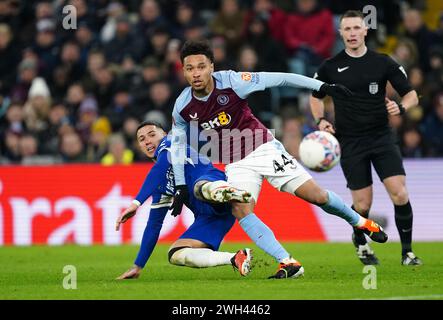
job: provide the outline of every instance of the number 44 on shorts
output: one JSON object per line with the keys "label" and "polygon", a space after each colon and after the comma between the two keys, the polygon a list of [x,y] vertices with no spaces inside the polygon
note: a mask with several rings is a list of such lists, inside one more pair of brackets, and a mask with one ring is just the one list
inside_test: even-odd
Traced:
{"label": "number 44 on shorts", "polygon": [[285,165],[286,167],[289,163],[290,164],[294,167],[291,167],[291,169],[295,169],[296,167],[292,159],[288,159],[284,154],[281,154],[281,156],[283,164],[279,163],[277,160],[273,160],[273,164],[275,173],[280,172],[278,171],[285,172]]}

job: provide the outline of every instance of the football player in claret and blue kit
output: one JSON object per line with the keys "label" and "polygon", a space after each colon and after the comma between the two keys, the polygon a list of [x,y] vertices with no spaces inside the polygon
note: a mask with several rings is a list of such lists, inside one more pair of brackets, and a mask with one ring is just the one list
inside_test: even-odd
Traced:
{"label": "football player in claret and blue kit", "polygon": [[189,85],[176,100],[173,111],[173,120],[171,154],[176,186],[175,203],[172,212],[180,212],[188,194],[184,168],[186,155],[185,148],[189,133],[192,140],[192,129],[197,127],[199,132],[205,133],[210,136],[210,142],[222,160],[216,159],[211,155],[211,160],[226,163],[225,171],[229,185],[251,193],[251,201],[247,203],[232,202],[232,211],[242,228],[259,247],[279,262],[278,270],[272,278],[284,278],[297,277],[303,274],[304,270],[300,262],[293,258],[276,239],[271,229],[264,224],[253,212],[264,178],[277,189],[297,196],[313,204],[320,206],[324,211],[342,218],[352,225],[362,230],[377,242],[387,241],[387,236],[379,225],[370,220],[365,219],[345,204],[335,192],[325,190],[315,183],[311,176],[253,114],[246,99],[249,94],[272,87],[285,86],[302,87],[319,91],[332,96],[348,96],[352,94],[346,87],[327,83],[300,75],[287,73],[257,72],[214,71],[214,58],[212,50],[206,41],[188,41],[182,47],[181,54],[184,76]]}

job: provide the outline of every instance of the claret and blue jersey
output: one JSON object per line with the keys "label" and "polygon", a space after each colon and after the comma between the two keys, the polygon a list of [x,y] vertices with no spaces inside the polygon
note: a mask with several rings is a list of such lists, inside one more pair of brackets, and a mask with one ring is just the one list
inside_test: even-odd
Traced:
{"label": "claret and blue jersey", "polygon": [[[185,88],[176,101],[173,112],[173,123],[172,134],[174,138],[172,146],[172,152],[176,185],[185,184],[183,172],[183,166],[180,158],[184,153],[182,149],[186,140],[181,137],[188,137],[191,122],[197,121],[199,130],[204,132],[211,129],[215,130],[218,134],[219,148],[218,153],[220,158],[230,160],[243,158],[260,146],[274,138],[267,128],[254,116],[248,104],[246,99],[249,94],[272,87],[288,86],[309,88],[318,91],[324,82],[296,74],[265,72],[237,72],[231,70],[214,72],[212,76],[214,81],[214,90],[207,96],[203,98],[195,97],[190,86]],[[223,129],[231,130],[235,129],[241,132],[251,132],[252,143],[246,143],[244,139],[240,139],[240,145],[236,149],[232,144],[232,136],[224,134]]]}

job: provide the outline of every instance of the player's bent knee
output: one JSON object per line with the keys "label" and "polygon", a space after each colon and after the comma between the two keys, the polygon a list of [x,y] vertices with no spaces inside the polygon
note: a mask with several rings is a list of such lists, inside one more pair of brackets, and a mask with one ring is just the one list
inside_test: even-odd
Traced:
{"label": "player's bent knee", "polygon": [[366,216],[366,212],[367,214],[370,210],[371,204],[370,204],[366,202],[358,202],[353,204],[353,209],[360,214]]}
{"label": "player's bent knee", "polygon": [[190,249],[190,247],[186,246],[180,246],[182,247],[177,247],[171,248],[168,252],[168,259],[171,264],[176,265],[185,266],[185,259],[186,255],[185,252],[186,250],[184,249]]}
{"label": "player's bent knee", "polygon": [[407,191],[406,188],[402,188],[402,190],[397,191],[399,192],[394,192],[390,194],[392,200],[395,205],[402,205],[406,204],[409,200],[409,196]]}

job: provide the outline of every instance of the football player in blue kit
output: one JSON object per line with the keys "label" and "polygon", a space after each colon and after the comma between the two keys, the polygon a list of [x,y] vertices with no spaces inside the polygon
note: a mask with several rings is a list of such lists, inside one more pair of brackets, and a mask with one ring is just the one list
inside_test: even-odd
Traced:
{"label": "football player in blue kit", "polygon": [[[250,198],[249,193],[230,186],[226,181],[225,173],[213,167],[209,160],[202,161],[201,154],[197,161],[192,161],[199,155],[188,146],[188,156],[185,168],[186,183],[195,191],[190,194],[188,206],[195,216],[195,221],[172,245],[168,253],[170,264],[193,267],[210,267],[224,265],[233,265],[243,277],[249,273],[252,256],[250,248],[246,248],[234,253],[217,251],[223,238],[232,227],[236,218],[232,215],[230,201],[248,202]],[[156,159],[156,163],[149,172],[138,194],[129,207],[121,213],[116,223],[116,230],[120,230],[120,225],[135,215],[137,210],[142,203],[152,196],[151,208],[139,251],[133,266],[116,279],[127,279],[138,278],[142,270],[145,266],[158,240],[164,219],[173,200],[175,189],[173,170],[169,160],[171,143],[165,131],[157,122],[142,122],[136,132],[137,140],[142,151],[147,157]]]}

